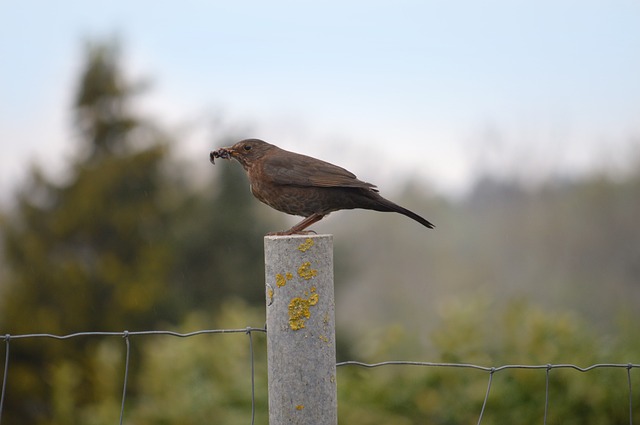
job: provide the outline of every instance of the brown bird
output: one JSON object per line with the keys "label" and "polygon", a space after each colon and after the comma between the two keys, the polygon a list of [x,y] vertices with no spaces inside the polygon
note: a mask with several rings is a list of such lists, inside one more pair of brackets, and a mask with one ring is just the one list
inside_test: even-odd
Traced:
{"label": "brown bird", "polygon": [[375,185],[357,179],[354,174],[340,167],[318,159],[284,150],[258,139],[245,139],[229,147],[221,148],[210,153],[210,160],[213,164],[216,158],[235,159],[241,164],[247,173],[253,195],[259,200],[277,210],[293,215],[304,216],[303,220],[287,231],[272,233],[274,235],[287,235],[305,233],[305,229],[332,212],[345,209],[366,209],[385,212],[397,212],[413,219],[431,229],[434,225],[422,217],[380,196]]}

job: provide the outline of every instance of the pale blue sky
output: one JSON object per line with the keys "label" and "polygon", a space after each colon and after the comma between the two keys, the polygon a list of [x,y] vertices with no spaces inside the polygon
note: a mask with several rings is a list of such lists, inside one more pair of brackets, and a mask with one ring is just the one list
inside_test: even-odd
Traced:
{"label": "pale blue sky", "polygon": [[153,84],[142,105],[169,126],[184,131],[180,148],[185,156],[206,158],[216,132],[204,118],[219,110],[227,122],[251,123],[247,137],[259,137],[289,149],[321,157],[351,169],[363,179],[390,186],[403,168],[440,190],[460,190],[479,169],[493,168],[497,173],[529,175],[570,174],[627,156],[633,139],[640,137],[640,1],[322,1],[171,1],[0,1],[0,191],[5,192],[21,176],[29,159],[50,164],[55,173],[74,147],[68,110],[81,59],[83,38],[118,34],[123,43],[127,69],[135,76],[149,77]]}

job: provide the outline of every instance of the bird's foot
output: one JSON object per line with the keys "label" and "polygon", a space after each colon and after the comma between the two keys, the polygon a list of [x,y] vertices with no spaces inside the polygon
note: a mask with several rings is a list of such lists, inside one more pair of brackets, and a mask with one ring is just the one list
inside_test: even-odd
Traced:
{"label": "bird's foot", "polygon": [[290,229],[286,231],[275,232],[271,232],[267,233],[267,236],[279,236],[300,235],[305,235],[314,234],[318,235],[316,234],[318,233],[312,230],[302,230],[298,231],[294,229]]}
{"label": "bird's foot", "polygon": [[279,236],[298,235],[302,235],[317,234],[317,232],[310,230],[304,230],[311,225],[322,219],[326,214],[314,213],[292,227],[288,230],[279,232],[268,233],[267,236]]}

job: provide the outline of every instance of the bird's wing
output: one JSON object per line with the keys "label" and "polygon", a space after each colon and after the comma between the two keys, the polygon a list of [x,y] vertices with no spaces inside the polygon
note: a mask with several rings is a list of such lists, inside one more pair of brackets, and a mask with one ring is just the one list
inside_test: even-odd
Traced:
{"label": "bird's wing", "polygon": [[354,174],[345,169],[321,160],[299,154],[289,153],[288,155],[278,156],[274,155],[266,158],[263,165],[263,169],[274,183],[284,185],[326,187],[346,187],[363,188],[375,190],[375,185],[357,179]]}

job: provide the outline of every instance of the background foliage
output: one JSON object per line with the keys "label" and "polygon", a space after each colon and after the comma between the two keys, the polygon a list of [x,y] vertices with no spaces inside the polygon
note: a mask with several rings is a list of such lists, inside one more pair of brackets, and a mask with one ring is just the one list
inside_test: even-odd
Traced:
{"label": "background foliage", "polygon": [[[367,361],[403,359],[477,363],[482,365],[619,362],[639,362],[640,272],[640,172],[617,180],[602,172],[577,181],[550,181],[534,187],[503,179],[481,178],[467,198],[455,200],[434,196],[417,182],[408,182],[405,191],[393,198],[434,220],[439,228],[427,234],[403,217],[365,212],[350,213],[322,222],[318,228],[336,234],[339,357]],[[156,329],[192,330],[260,325],[264,321],[262,235],[287,225],[252,198],[238,164],[221,163],[203,182],[187,178],[189,165],[176,159],[176,138],[134,106],[143,84],[129,81],[122,68],[118,45],[105,41],[87,45],[84,64],[73,98],[74,130],[79,144],[63,181],[55,181],[45,173],[46,164],[35,165],[11,204],[1,207],[2,254],[0,332],[13,334]],[[147,338],[134,341],[127,414],[131,422],[140,423],[248,423],[250,412],[249,360],[246,336],[205,336],[183,340]],[[79,338],[66,341],[24,340],[12,343],[11,365],[3,418],[9,423],[114,423],[119,411],[123,355],[121,341]],[[445,424],[477,421],[488,375],[468,370],[397,368],[364,370],[350,367],[339,369],[340,421],[351,424]],[[552,371],[550,419],[558,423],[615,423],[628,421],[626,374],[621,371],[597,371],[584,375],[569,371]],[[484,423],[540,423],[544,405],[544,372],[506,371],[496,374]],[[263,338],[256,337],[258,423],[266,422],[266,380]],[[217,128],[211,147],[227,145],[247,135]],[[206,152],[193,161],[208,161]]]}

